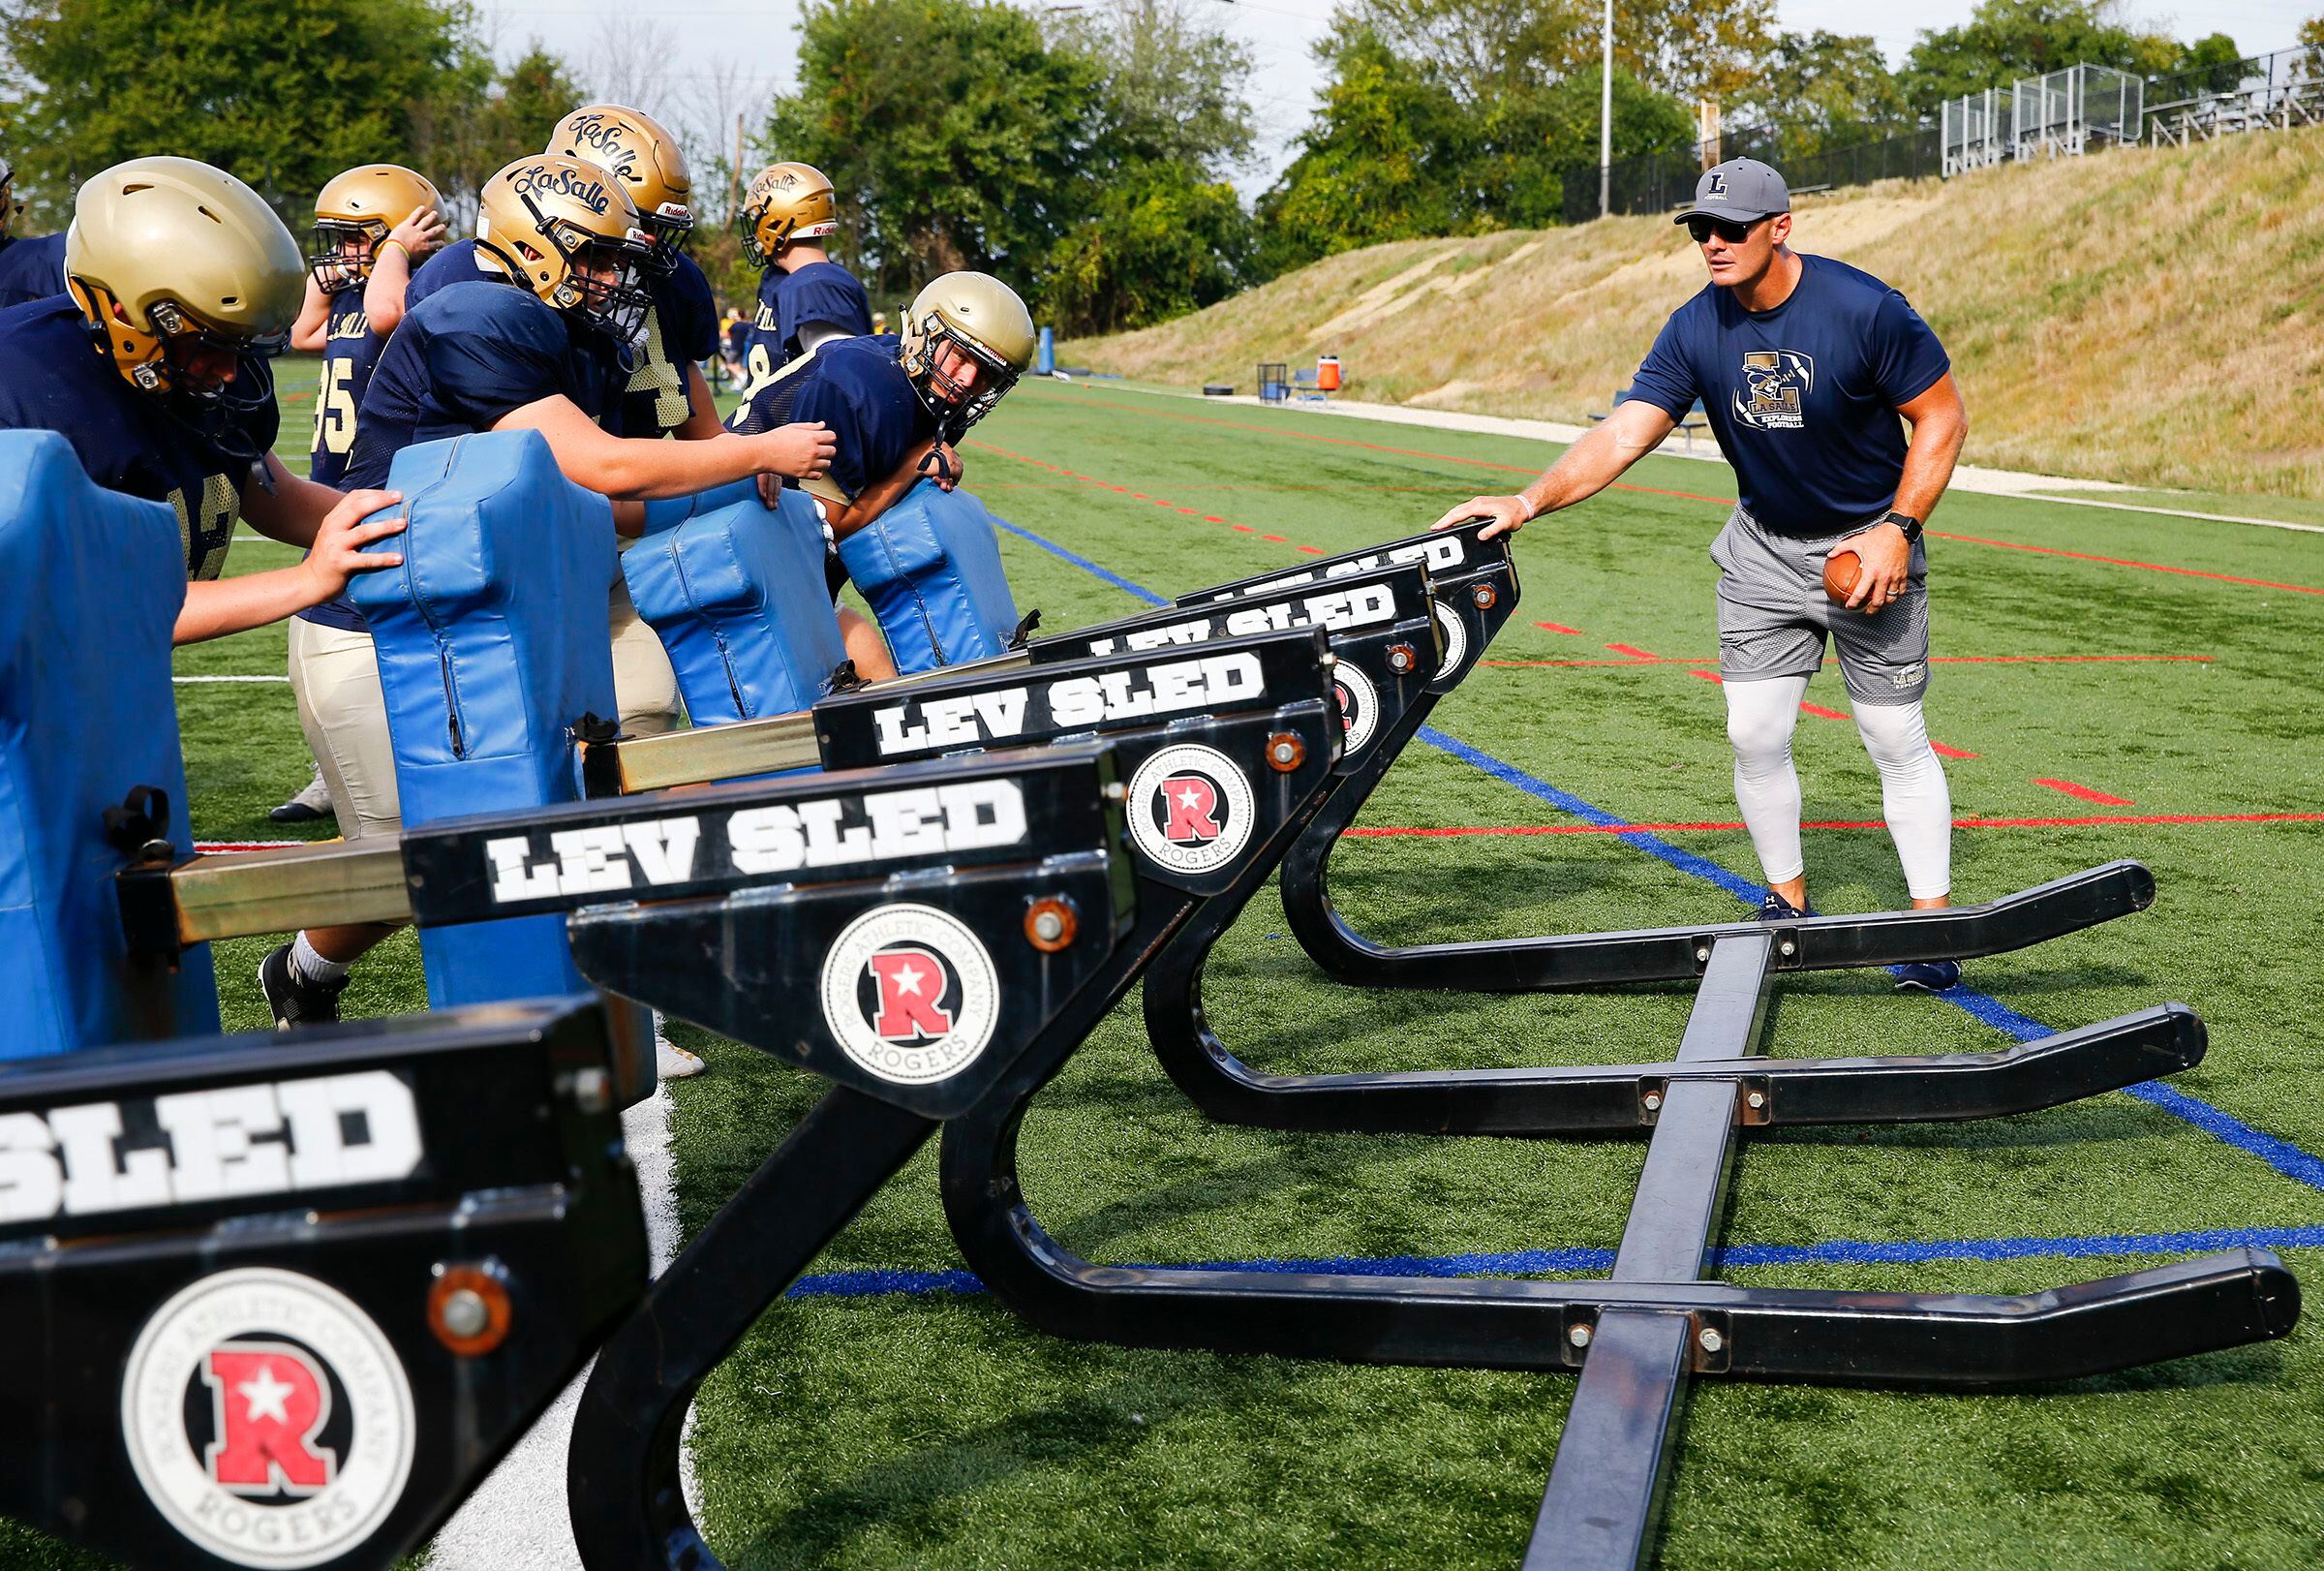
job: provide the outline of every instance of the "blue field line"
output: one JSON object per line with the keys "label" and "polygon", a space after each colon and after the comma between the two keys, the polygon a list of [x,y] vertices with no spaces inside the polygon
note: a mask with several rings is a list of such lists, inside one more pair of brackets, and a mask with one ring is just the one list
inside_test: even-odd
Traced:
{"label": "blue field line", "polygon": [[[2324,1160],[2161,1082],[2154,1081],[2128,1088],[2128,1094],[2257,1158],[2297,1183],[2324,1191]],[[1602,827],[1619,827],[1625,819],[1431,726],[1422,726],[1418,734],[1426,743],[1553,807]],[[1765,888],[1647,831],[1632,831],[1614,836],[1689,875],[1712,882],[1751,908],[1759,906]],[[2054,1029],[1972,989],[1959,985],[1934,996],[2019,1041],[2028,1042],[2055,1034]],[[1001,528],[1152,604],[1170,603],[1163,598],[1024,528],[1001,522]]]}
{"label": "blue field line", "polygon": [[[1741,1268],[1833,1264],[1917,1264],[1957,1260],[1994,1262],[2041,1257],[2095,1257],[2179,1254],[2240,1248],[2324,1248],[2324,1224],[2293,1227],[2192,1230],[2167,1233],[1895,1242],[1835,1241],[1805,1245],[1730,1245],[1712,1251],[1712,1272]],[[1607,1272],[1617,1252],[1611,1248],[1568,1248],[1427,1256],[1260,1259],[1137,1267],[1129,1269],[1230,1271],[1275,1275],[1319,1275],[1426,1278],[1452,1278]],[[911,1271],[882,1268],[814,1275],[800,1278],[785,1295],[794,1298],[848,1298],[981,1294],[986,1287],[967,1270]]]}

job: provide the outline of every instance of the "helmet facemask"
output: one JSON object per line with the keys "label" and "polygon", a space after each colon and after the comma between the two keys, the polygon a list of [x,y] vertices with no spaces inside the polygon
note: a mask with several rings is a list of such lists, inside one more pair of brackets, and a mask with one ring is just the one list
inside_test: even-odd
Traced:
{"label": "helmet facemask", "polygon": [[[623,346],[634,345],[640,338],[651,299],[640,279],[653,262],[653,243],[642,231],[631,230],[621,240],[597,234],[574,223],[547,218],[529,195],[521,198],[535,221],[537,235],[564,262],[563,276],[550,291],[546,303],[577,316]],[[532,250],[528,242],[518,241],[519,250]]]}
{"label": "helmet facemask", "polygon": [[[175,302],[162,299],[151,308],[145,325],[134,324],[125,309],[104,288],[75,279],[75,294],[84,293],[112,326],[109,348],[132,385],[155,399],[171,419],[193,430],[229,458],[256,461],[260,451],[244,434],[244,421],[274,402],[274,387],[264,365],[288,347],[288,332],[275,332],[249,339],[210,327]],[[199,368],[194,360],[202,354],[234,366],[232,378]]]}
{"label": "helmet facemask", "polygon": [[[937,421],[947,442],[957,442],[965,431],[992,411],[1017,381],[1022,371],[933,311],[921,323],[918,367],[905,366],[924,406]],[[973,386],[965,387],[943,369],[941,346],[949,344],[979,368]]]}
{"label": "helmet facemask", "polygon": [[377,220],[318,219],[313,229],[313,245],[307,258],[310,274],[319,289],[328,295],[366,284],[380,248],[389,231],[385,223]]}
{"label": "helmet facemask", "polygon": [[657,211],[640,211],[640,225],[652,241],[645,262],[645,271],[657,276],[666,276],[675,271],[679,256],[687,250],[695,222],[689,210],[675,203],[668,203]]}

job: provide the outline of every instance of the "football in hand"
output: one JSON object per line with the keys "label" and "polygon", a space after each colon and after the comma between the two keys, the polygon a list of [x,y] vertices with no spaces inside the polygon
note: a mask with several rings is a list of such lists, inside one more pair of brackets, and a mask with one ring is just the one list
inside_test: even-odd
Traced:
{"label": "football in hand", "polygon": [[1845,604],[1855,589],[1861,570],[1861,559],[1854,551],[1843,551],[1827,558],[1823,570],[1823,585],[1827,597],[1836,603]]}

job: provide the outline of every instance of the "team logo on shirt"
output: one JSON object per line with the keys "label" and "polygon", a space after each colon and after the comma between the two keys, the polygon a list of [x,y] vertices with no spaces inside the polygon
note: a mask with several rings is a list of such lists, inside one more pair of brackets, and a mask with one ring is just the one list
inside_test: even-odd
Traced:
{"label": "team logo on shirt", "polygon": [[322,1281],[277,1268],[242,1268],[200,1278],[170,1299],[143,1326],[125,1363],[120,1417],[132,1470],[157,1509],[192,1545],[241,1567],[298,1568],[335,1559],[371,1538],[400,1497],[413,1461],[417,1427],[409,1381],[388,1339],[359,1306]]}
{"label": "team logo on shirt", "polygon": [[1815,372],[1812,356],[1797,351],[1780,350],[1748,352],[1743,355],[1742,384],[1731,395],[1732,414],[1743,425],[1763,430],[1802,428],[1806,400],[1813,387]]}

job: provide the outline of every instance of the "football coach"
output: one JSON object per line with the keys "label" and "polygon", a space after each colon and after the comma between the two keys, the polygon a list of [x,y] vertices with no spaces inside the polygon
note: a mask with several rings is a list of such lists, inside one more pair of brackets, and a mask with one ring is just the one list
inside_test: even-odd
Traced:
{"label": "football coach", "polygon": [[[1678,222],[1687,228],[1706,265],[1710,282],[1668,318],[1621,404],[1519,495],[1476,498],[1449,510],[1435,528],[1487,515],[1496,534],[1594,496],[1661,444],[1698,398],[1736,480],[1739,503],[1710,548],[1721,574],[1717,594],[1720,662],[1738,805],[1769,885],[1762,920],[1811,914],[1800,837],[1801,792],[1789,747],[1803,693],[1832,638],[1860,736],[1881,778],[1885,816],[1915,909],[1946,906],[1950,888],[1950,802],[1945,777],[1927,738],[1921,703],[1930,679],[1924,524],[1948,483],[1967,430],[1966,415],[1942,345],[1899,292],[1857,268],[1790,249],[1790,197],[1781,174],[1763,163],[1738,158],[1706,171]],[[1939,991],[1959,981],[1959,965],[1949,961],[1898,968],[1898,987]],[[1824,595],[1826,558],[1854,552],[1862,566],[1845,606]]]}

